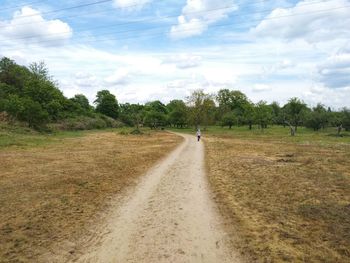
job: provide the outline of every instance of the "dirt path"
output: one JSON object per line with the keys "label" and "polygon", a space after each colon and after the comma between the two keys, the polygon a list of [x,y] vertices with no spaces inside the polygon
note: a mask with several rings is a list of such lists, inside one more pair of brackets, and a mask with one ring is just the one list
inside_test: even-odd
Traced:
{"label": "dirt path", "polygon": [[89,242],[88,252],[80,255],[76,262],[158,262],[228,262],[233,263],[239,261],[232,251],[225,247],[225,234],[221,228],[220,221],[210,197],[204,167],[204,153],[203,144],[197,142],[194,136],[182,135],[185,139],[183,143],[162,162],[148,172],[133,192],[123,202],[109,219],[105,229],[96,234]]}

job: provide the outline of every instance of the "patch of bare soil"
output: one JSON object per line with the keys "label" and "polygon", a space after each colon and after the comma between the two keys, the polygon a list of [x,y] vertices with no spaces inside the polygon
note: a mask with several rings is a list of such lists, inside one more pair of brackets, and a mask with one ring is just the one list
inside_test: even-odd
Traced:
{"label": "patch of bare soil", "polygon": [[113,200],[129,186],[135,185],[137,178],[141,175],[169,152],[181,141],[180,137],[167,133],[153,133],[149,135],[135,136],[125,136],[110,132],[93,133],[80,138],[63,139],[60,144],[54,144],[23,150],[9,148],[0,152],[0,262],[48,262],[44,256],[53,255],[63,252],[57,244],[64,244],[65,253],[74,254],[73,248],[75,243],[89,231],[91,224],[98,222],[101,214],[109,205],[109,200]]}

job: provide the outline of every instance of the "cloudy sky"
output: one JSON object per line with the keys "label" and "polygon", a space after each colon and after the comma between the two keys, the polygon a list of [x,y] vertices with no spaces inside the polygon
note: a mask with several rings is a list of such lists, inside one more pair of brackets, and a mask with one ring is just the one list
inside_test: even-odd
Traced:
{"label": "cloudy sky", "polygon": [[319,102],[334,108],[350,107],[350,0],[258,0],[254,1],[242,0],[93,0],[60,1],[40,0],[0,0],[0,56],[10,57],[20,64],[27,65],[35,61],[44,61],[66,96],[70,97],[83,92],[92,102],[97,90],[108,89],[115,94],[120,102],[145,102],[156,99],[166,102],[172,99],[183,99],[194,89],[202,88],[211,94],[223,88],[242,90],[254,102],[261,100],[284,103],[291,97],[300,97],[311,106]]}

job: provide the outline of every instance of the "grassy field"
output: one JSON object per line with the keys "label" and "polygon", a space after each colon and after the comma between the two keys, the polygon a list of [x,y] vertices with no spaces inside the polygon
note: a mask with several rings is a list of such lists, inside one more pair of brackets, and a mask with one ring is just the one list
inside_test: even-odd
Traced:
{"label": "grassy field", "polygon": [[120,131],[104,131],[59,133],[51,135],[44,135],[22,129],[10,130],[2,125],[0,132],[0,256],[0,262],[39,262],[42,255],[49,254],[59,248],[54,245],[64,242],[73,242],[85,232],[92,223],[100,221],[99,212],[104,210],[108,205],[108,201],[122,191],[135,183],[137,178],[181,141],[179,137],[166,133],[149,131],[143,135],[121,135]]}
{"label": "grassy field", "polygon": [[76,132],[67,131],[63,132],[49,133],[40,133],[28,128],[26,128],[19,126],[13,126],[5,124],[0,122],[0,151],[3,149],[7,150],[10,147],[14,148],[22,149],[39,146],[43,146],[48,145],[52,143],[56,143],[63,139],[67,138],[80,137],[87,133],[86,131]]}
{"label": "grassy field", "polygon": [[281,127],[273,127],[262,132],[257,129],[249,132],[245,127],[236,128],[231,130],[214,127],[209,127],[207,132],[203,132],[206,149],[206,158],[210,183],[215,194],[216,200],[223,215],[234,246],[250,257],[250,262],[350,262],[350,137],[346,132],[344,137],[334,137],[335,131],[331,129],[325,131],[315,132],[301,128],[295,137],[288,136],[288,130]]}
{"label": "grassy field", "polygon": [[[254,126],[252,130],[249,130],[247,126],[234,127],[231,129],[226,128],[222,128],[218,126],[209,126],[209,127],[201,129],[203,137],[204,138],[209,135],[210,136],[215,136],[232,138],[232,136],[239,138],[243,140],[261,140],[273,142],[275,141],[277,142],[281,141],[286,142],[300,144],[309,144],[307,143],[322,145],[345,144],[350,143],[350,132],[344,131],[341,132],[342,137],[336,137],[336,128],[328,128],[324,130],[316,131],[302,127],[299,127],[297,133],[294,137],[290,136],[290,132],[288,127],[285,128],[281,126],[272,126],[266,129],[262,130]],[[188,128],[180,129],[171,128],[170,130],[179,132],[188,133],[195,135],[196,131],[192,128]]]}

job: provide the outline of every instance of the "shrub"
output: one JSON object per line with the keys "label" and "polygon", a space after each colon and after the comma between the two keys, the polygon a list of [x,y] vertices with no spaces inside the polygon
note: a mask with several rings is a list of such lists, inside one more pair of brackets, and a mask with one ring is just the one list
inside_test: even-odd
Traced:
{"label": "shrub", "polygon": [[134,130],[130,132],[130,134],[135,135],[140,135],[144,133],[139,129],[134,129]]}
{"label": "shrub", "polygon": [[49,119],[49,115],[47,111],[43,109],[39,103],[34,101],[29,98],[25,98],[27,99],[23,99],[23,108],[19,115],[20,119],[27,122],[29,126],[30,127],[36,129],[41,129],[48,123]]}
{"label": "shrub", "polygon": [[113,128],[120,127],[121,123],[110,118],[102,115],[94,115],[93,117],[83,116],[78,116],[62,120],[56,124],[52,124],[51,126],[55,129],[62,130],[89,130],[96,129]]}
{"label": "shrub", "polygon": [[6,124],[9,120],[9,117],[7,113],[5,112],[1,112],[0,110],[0,122],[5,122]]}

